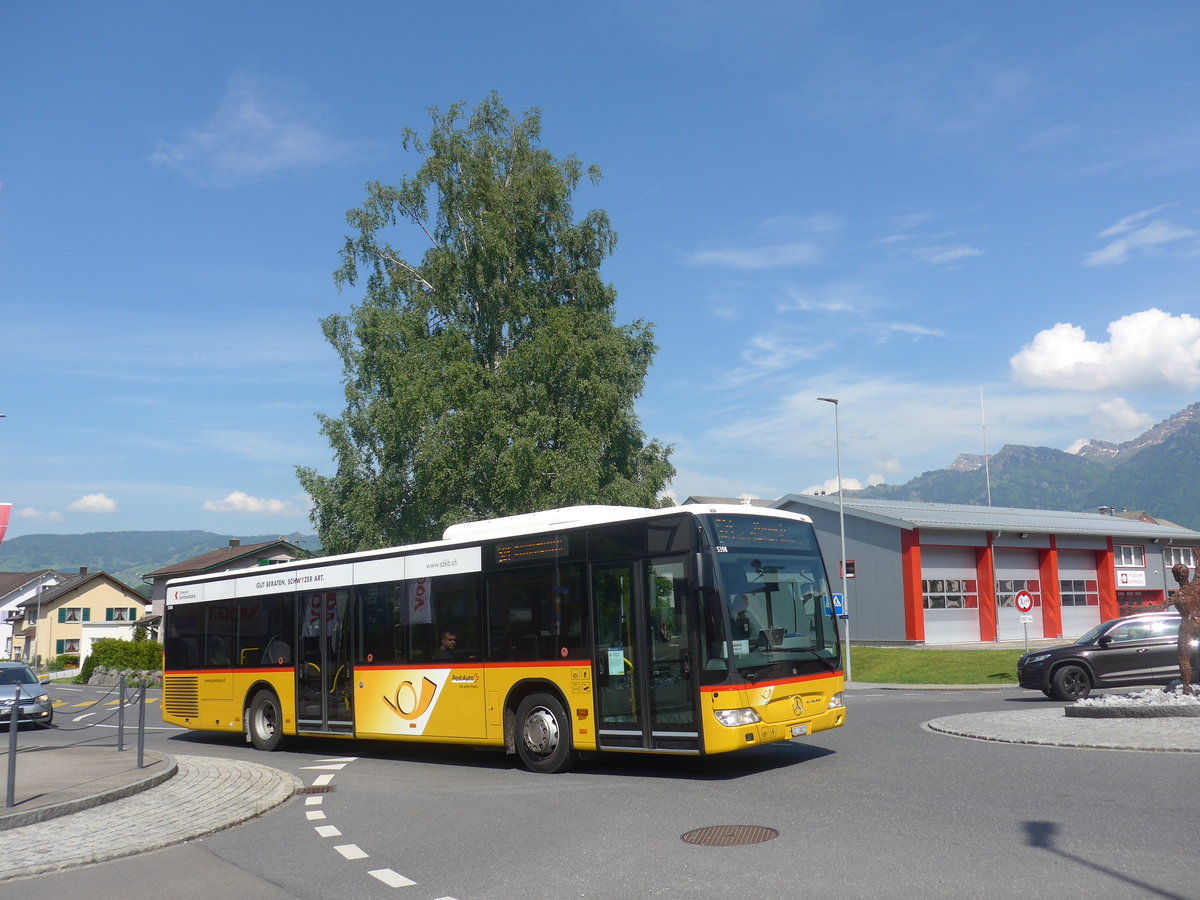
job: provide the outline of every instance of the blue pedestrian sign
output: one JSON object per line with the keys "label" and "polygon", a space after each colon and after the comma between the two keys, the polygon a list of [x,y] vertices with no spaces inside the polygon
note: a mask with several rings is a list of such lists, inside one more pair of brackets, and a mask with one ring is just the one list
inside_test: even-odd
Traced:
{"label": "blue pedestrian sign", "polygon": [[842,616],[844,612],[844,599],[842,594],[836,593],[832,595],[833,611],[835,616]]}

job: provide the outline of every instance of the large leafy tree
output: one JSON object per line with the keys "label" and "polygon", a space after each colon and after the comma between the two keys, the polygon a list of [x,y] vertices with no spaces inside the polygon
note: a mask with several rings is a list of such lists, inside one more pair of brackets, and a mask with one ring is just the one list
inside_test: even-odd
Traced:
{"label": "large leafy tree", "polygon": [[[582,503],[653,505],[673,473],[669,448],[645,437],[634,409],[655,350],[652,327],[642,320],[619,326],[614,319],[615,290],[601,279],[599,268],[617,240],[604,211],[592,211],[576,221],[570,199],[586,170],[574,156],[557,159],[540,145],[540,112],[533,110],[516,119],[494,93],[469,112],[460,104],[430,111],[433,125],[426,139],[406,129],[403,146],[424,158],[418,171],[395,186],[370,183],[364,205],[346,214],[354,233],[347,238],[336,278],[340,286],[363,284],[366,297],[347,314],[330,315],[321,325],[343,362],[346,408],[339,418],[317,415],[334,453],[337,471],[329,477],[299,466],[297,475],[314,502],[312,520],[327,551],[342,552],[435,538],[450,523]],[[387,240],[417,238],[425,248],[419,260],[408,259]],[[595,182],[600,173],[592,166],[585,173]]]}

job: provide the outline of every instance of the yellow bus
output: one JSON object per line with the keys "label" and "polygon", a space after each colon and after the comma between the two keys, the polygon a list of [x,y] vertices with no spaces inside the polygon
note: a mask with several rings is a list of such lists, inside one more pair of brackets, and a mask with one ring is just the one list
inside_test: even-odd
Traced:
{"label": "yellow bus", "polygon": [[810,519],[793,513],[749,506],[692,504],[668,509],[582,506],[452,526],[439,542],[285,563],[169,582],[164,613],[164,720],[188,729],[240,733],[258,749],[274,750],[289,736],[334,736],[503,747],[536,772],[564,771],[584,752],[620,752],[705,755],[795,739],[845,723],[840,644],[824,567]]}

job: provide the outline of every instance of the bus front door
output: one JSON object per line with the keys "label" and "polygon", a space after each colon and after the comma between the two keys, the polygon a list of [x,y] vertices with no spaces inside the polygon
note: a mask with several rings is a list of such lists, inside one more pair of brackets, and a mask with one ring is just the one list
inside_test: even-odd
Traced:
{"label": "bus front door", "polygon": [[692,646],[694,626],[689,605],[687,560],[683,557],[665,557],[646,560],[593,566],[593,592],[596,604],[597,659],[596,664],[596,693],[599,710],[598,742],[601,748],[655,750],[662,752],[699,753],[701,748],[696,712],[698,687]]}
{"label": "bus front door", "polygon": [[350,633],[351,626],[349,590],[336,590],[302,595],[304,600],[299,606],[301,652],[297,667],[297,728],[301,733],[353,733],[351,646]]}

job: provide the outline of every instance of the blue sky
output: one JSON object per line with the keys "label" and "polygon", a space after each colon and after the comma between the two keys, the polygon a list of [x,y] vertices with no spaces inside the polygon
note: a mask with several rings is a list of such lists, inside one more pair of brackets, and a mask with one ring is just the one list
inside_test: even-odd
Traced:
{"label": "blue sky", "polygon": [[[362,203],[366,181],[393,183],[420,164],[399,143],[404,127],[428,130],[427,106],[477,102],[495,88],[513,111],[541,107],[547,148],[601,166],[605,179],[578,191],[575,210],[606,209],[620,238],[604,275],[618,289],[618,320],[652,320],[660,347],[638,410],[647,434],[675,444],[675,494],[780,496],[834,481],[834,409],[818,396],[838,397],[845,483],[898,483],[982,448],[980,390],[985,398],[989,451],[1012,442],[1066,448],[1085,437],[1122,441],[1200,398],[1200,12],[1194,4],[717,2],[449,3],[6,3],[0,11],[0,340],[0,499],[15,504],[10,534],[197,528],[243,535],[308,530],[307,504],[293,473],[297,463],[330,471],[330,454],[313,414],[341,412],[340,368],[317,323],[361,299],[333,285],[347,210]],[[415,260],[426,248],[416,233],[403,248]]]}

